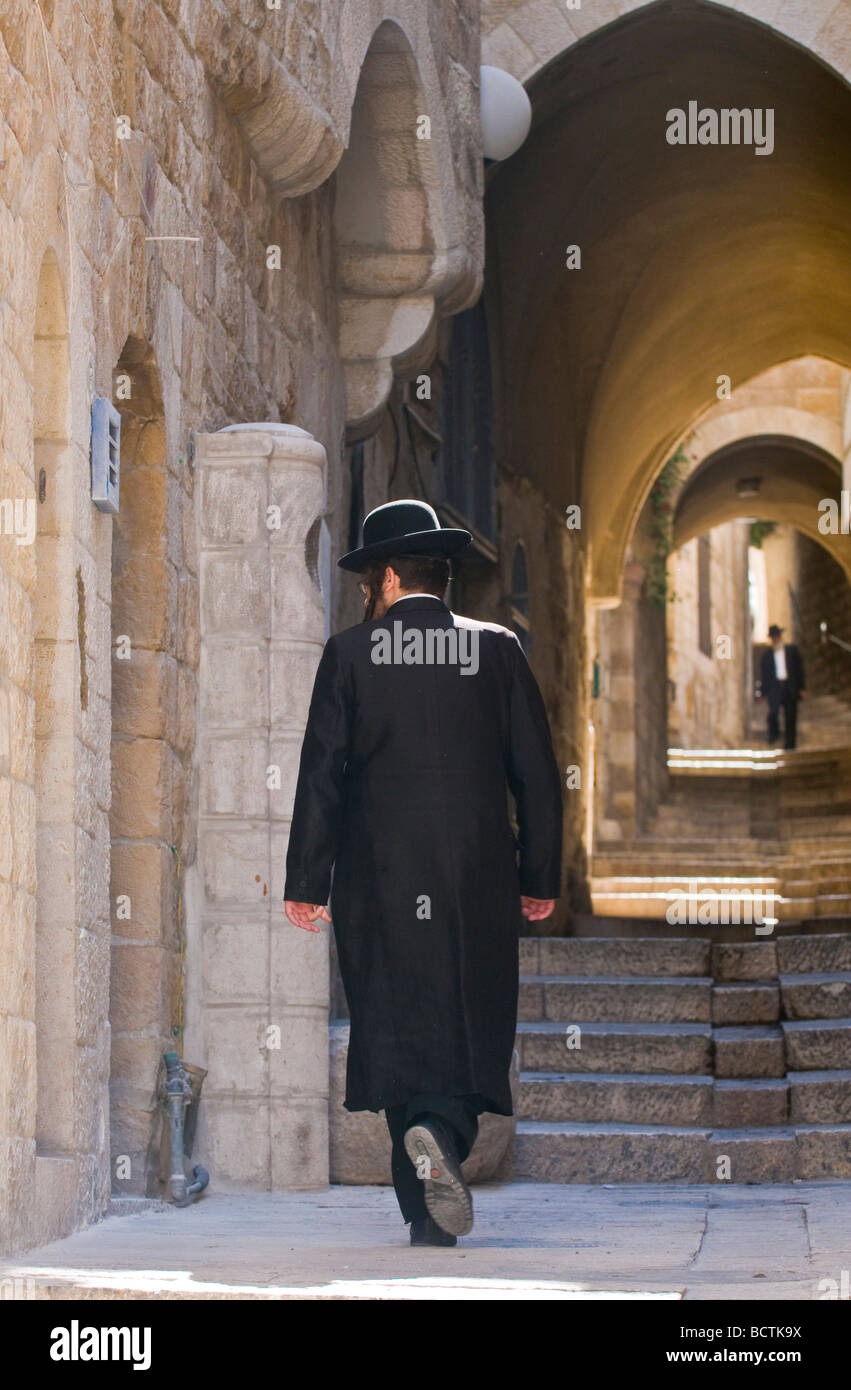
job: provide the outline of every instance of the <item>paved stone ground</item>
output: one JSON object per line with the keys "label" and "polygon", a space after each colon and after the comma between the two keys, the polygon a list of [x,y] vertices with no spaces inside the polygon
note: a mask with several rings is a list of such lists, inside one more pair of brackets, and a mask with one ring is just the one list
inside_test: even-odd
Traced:
{"label": "paved stone ground", "polygon": [[832,1278],[848,1298],[851,1263],[851,1182],[746,1186],[589,1186],[510,1183],[475,1187],[476,1227],[453,1249],[411,1249],[390,1188],[337,1186],[320,1192],[266,1194],[212,1191],[186,1210],[151,1204],[135,1214],[109,1217],[88,1230],[23,1255],[0,1261],[0,1279],[20,1278],[21,1298],[222,1298],[585,1299],[616,1298],[812,1300],[824,1297],[818,1281]]}

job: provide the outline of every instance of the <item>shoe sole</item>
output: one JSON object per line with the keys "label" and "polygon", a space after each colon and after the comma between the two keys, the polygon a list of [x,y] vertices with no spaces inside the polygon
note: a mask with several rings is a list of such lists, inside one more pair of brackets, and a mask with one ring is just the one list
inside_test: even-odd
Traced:
{"label": "shoe sole", "polygon": [[425,1124],[414,1124],[406,1132],[404,1138],[406,1151],[415,1168],[423,1156],[428,1156],[430,1173],[438,1175],[424,1180],[424,1198],[427,1211],[441,1229],[455,1236],[465,1235],[471,1230],[473,1223],[472,1197],[456,1160],[445,1151],[436,1135]]}

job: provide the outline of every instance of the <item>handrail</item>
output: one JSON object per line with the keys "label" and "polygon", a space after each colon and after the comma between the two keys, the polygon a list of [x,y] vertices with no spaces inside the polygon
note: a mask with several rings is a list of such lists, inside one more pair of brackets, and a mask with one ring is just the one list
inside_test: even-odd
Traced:
{"label": "handrail", "polygon": [[845,651],[851,654],[851,644],[838,637],[834,634],[829,632],[827,622],[823,620],[820,624],[821,640],[823,645],[825,641],[830,641]]}

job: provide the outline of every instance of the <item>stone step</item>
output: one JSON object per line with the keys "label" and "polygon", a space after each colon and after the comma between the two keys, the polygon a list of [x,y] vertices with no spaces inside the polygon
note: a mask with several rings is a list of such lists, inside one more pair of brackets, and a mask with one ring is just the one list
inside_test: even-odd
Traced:
{"label": "stone step", "polygon": [[[692,862],[699,872],[706,872],[709,866],[743,866],[744,873],[750,866],[760,870],[777,863],[792,862],[798,854],[807,854],[807,863],[827,861],[847,862],[849,850],[849,836],[843,835],[831,836],[828,826],[823,827],[824,835],[819,844],[813,845],[809,839],[797,844],[795,835],[780,837],[776,834],[766,835],[738,836],[728,842],[723,835],[723,826],[718,825],[714,836],[654,836],[617,840],[597,840],[594,849],[594,861],[610,856],[618,860],[628,860],[640,866],[643,861],[666,859],[675,866],[684,868]],[[687,825],[681,821],[681,826],[685,832]]]}
{"label": "stone step", "polygon": [[789,1083],[787,1078],[773,1078],[715,1079],[713,1091],[713,1122],[716,1128],[727,1130],[784,1126],[789,1121]]}
{"label": "stone step", "polygon": [[716,804],[708,803],[696,805],[683,799],[683,804],[660,804],[651,820],[654,832],[665,833],[666,830],[672,833],[679,828],[710,834],[722,818],[726,835],[730,834],[732,828],[740,830],[745,834],[749,834],[751,825],[751,809],[746,791],[743,801],[738,805],[731,805],[727,799],[718,798]]}
{"label": "stone step", "polygon": [[790,1118],[793,1123],[812,1124],[851,1124],[851,1069],[805,1071],[789,1074]]}
{"label": "stone step", "polygon": [[778,968],[777,943],[772,940],[713,944],[711,954],[711,973],[717,983],[770,980],[776,977]]}
{"label": "stone step", "polygon": [[713,1031],[713,1041],[715,1062],[714,1073],[718,1078],[782,1078],[786,1071],[784,1048],[784,1038],[781,1028],[768,1025],[716,1027]]}
{"label": "stone step", "polygon": [[[836,894],[821,893],[812,900],[814,907],[813,914],[805,913],[802,906],[801,916],[807,915],[822,919],[833,917],[851,910],[851,896],[844,894]],[[801,899],[789,899],[801,905],[807,900]]]}
{"label": "stone step", "polygon": [[583,977],[606,975],[637,976],[702,977],[709,974],[710,942],[700,938],[620,938],[559,937],[555,938],[521,938],[520,970],[523,975],[564,975]]}
{"label": "stone step", "polygon": [[594,856],[621,855],[636,857],[648,854],[692,856],[705,869],[707,863],[720,859],[745,863],[754,858],[758,860],[764,855],[769,855],[777,852],[777,840],[773,838],[769,840],[753,837],[736,838],[735,845],[725,846],[719,851],[719,835],[691,837],[685,836],[628,838],[620,840],[601,839],[595,843]]}
{"label": "stone step", "polygon": [[844,932],[833,932],[817,935],[790,935],[778,940],[776,944],[777,961],[780,972],[786,975],[797,973],[807,974],[824,971],[851,971],[851,918],[848,918],[848,929]]}
{"label": "stone step", "polygon": [[663,807],[650,819],[647,832],[651,838],[669,836],[673,837],[680,831],[684,837],[691,839],[710,838],[717,831],[717,838],[730,840],[733,836],[750,837],[756,825],[752,822],[750,810],[745,814],[736,814],[732,808],[707,809],[698,816],[688,807],[666,807],[667,814],[661,814]]}
{"label": "stone step", "polygon": [[[592,859],[593,877],[600,879],[648,877],[675,877],[686,881],[703,878],[708,875],[713,878],[752,880],[781,878],[786,868],[781,858],[760,860],[753,856],[738,859],[718,851],[711,858],[707,855],[693,856],[669,851],[617,852],[595,853]],[[829,870],[834,873],[839,870],[831,859]],[[820,865],[818,861],[809,867],[814,874]],[[843,869],[850,860],[839,863],[839,869]]]}
{"label": "stone step", "polygon": [[813,1020],[823,1020],[851,1016],[851,971],[838,971],[834,972],[780,974],[780,993],[786,1018],[792,1020],[808,1019]]}
{"label": "stone step", "polygon": [[711,979],[682,977],[666,978],[601,976],[586,977],[530,976],[520,980],[518,1016],[523,1021],[545,1020],[571,1022],[709,1022],[711,1014]]}
{"label": "stone step", "polygon": [[644,856],[640,863],[631,863],[625,859],[616,864],[610,859],[611,872],[601,873],[595,861],[591,882],[597,893],[659,892],[743,895],[773,891],[788,897],[835,896],[848,898],[851,885],[851,860],[839,864],[834,860],[815,862],[804,867],[799,864],[777,862],[769,869],[744,873],[716,863],[701,873],[684,870],[669,856],[651,865]]}
{"label": "stone step", "polygon": [[811,747],[788,750],[779,747],[738,749],[668,749],[667,765],[674,796],[698,796],[700,787],[705,787],[707,800],[717,798],[723,790],[734,802],[749,794],[753,786],[775,789],[790,779],[810,778],[831,769],[839,769],[849,762],[849,749],[834,745],[827,748]]}
{"label": "stone step", "polygon": [[825,832],[825,818],[829,817],[829,829],[831,836],[841,836],[848,837],[851,833],[851,815],[847,814],[836,815],[833,807],[825,807],[824,817],[795,817],[794,824],[794,837],[803,840],[812,837],[822,837]]}
{"label": "stone step", "polygon": [[613,1182],[634,1183],[675,1182],[698,1183],[706,1180],[707,1129],[688,1127],[612,1124],[554,1123],[518,1121],[512,1160],[512,1178],[563,1183],[590,1183]]}
{"label": "stone step", "polygon": [[[628,914],[616,915],[574,914],[571,923],[573,937],[587,939],[607,939],[621,938],[646,939],[651,933],[661,939],[682,939],[683,931],[694,931],[696,935],[713,943],[744,944],[758,942],[762,939],[772,942],[786,935],[800,935],[805,929],[814,933],[822,931],[821,921],[812,917],[804,919],[777,922],[769,931],[761,930],[757,933],[757,924],[686,925],[667,922],[663,917],[639,917]],[[834,929],[835,918],[829,918],[830,930]]]}
{"label": "stone step", "polygon": [[787,1066],[789,1071],[838,1070],[851,1069],[851,1017],[826,1020],[809,1020],[780,1022],[785,1042]]}
{"label": "stone step", "polygon": [[673,895],[690,894],[722,894],[742,898],[758,892],[779,891],[783,880],[776,875],[737,876],[722,874],[705,874],[690,876],[677,872],[676,866],[669,866],[668,871],[657,874],[632,874],[624,873],[603,877],[593,874],[592,879],[592,891],[601,894],[655,894],[664,893]]}
{"label": "stone step", "polygon": [[786,1182],[794,1180],[798,1175],[799,1164],[795,1131],[789,1127],[720,1128],[713,1130],[707,1141],[707,1179],[738,1183],[753,1182]]}
{"label": "stone step", "polygon": [[[813,886],[808,890],[815,893],[840,891],[851,869],[851,860],[838,861],[835,857],[812,858],[805,871],[799,863],[780,855],[770,862],[735,865],[718,859],[708,865],[705,859],[701,869],[669,854],[654,858],[606,857],[606,871],[598,870],[598,858],[594,859],[591,880],[602,889],[629,890],[644,887],[648,890],[676,883],[678,891],[694,892],[695,880],[705,882],[707,891],[718,891],[721,886],[728,890],[728,885],[735,891],[753,891],[754,887],[784,891],[789,885],[804,883]],[[636,880],[646,880],[643,885]]]}
{"label": "stone step", "polygon": [[[605,916],[627,916],[651,919],[670,917],[671,925],[683,927],[693,918],[696,926],[711,925],[698,916],[702,912],[717,916],[717,924],[738,922],[742,924],[765,923],[769,920],[800,921],[803,916],[818,916],[818,898],[791,899],[778,894],[771,899],[756,897],[756,891],[749,893],[733,890],[712,890],[718,899],[713,911],[712,898],[704,896],[693,897],[688,889],[662,883],[655,890],[613,889],[603,890],[592,880],[591,895],[595,913]],[[832,904],[830,911],[836,913],[838,905]]]}
{"label": "stone step", "polygon": [[764,1024],[777,1022],[780,1015],[780,990],[776,982],[764,981],[731,982],[713,985],[711,1001],[712,1021],[717,1025]]}
{"label": "stone step", "polygon": [[807,878],[783,876],[781,880],[784,896],[799,897],[816,896],[820,902],[826,898],[851,900],[851,881],[845,876],[840,877],[823,875],[819,877],[809,876]]}
{"label": "stone step", "polygon": [[723,888],[696,891],[679,885],[676,880],[657,880],[658,886],[653,890],[627,888],[625,879],[620,889],[602,889],[592,878],[591,893],[595,913],[605,916],[629,916],[649,919],[666,918],[675,926],[683,927],[693,921],[695,926],[713,925],[703,917],[711,916],[720,923],[766,923],[772,920],[798,922],[806,917],[827,918],[851,912],[851,895],[822,892],[817,885],[811,885],[809,894],[799,896],[790,885],[782,885],[782,891],[772,888],[771,893],[758,887],[749,892]]}
{"label": "stone step", "polygon": [[517,1108],[517,1118],[540,1122],[641,1123],[686,1126],[712,1124],[713,1081],[711,1076],[626,1073],[521,1073]]}
{"label": "stone step", "polygon": [[740,840],[728,846],[717,838],[703,843],[691,839],[673,840],[659,839],[596,845],[591,860],[594,873],[601,864],[600,876],[604,876],[610,863],[614,874],[627,872],[632,875],[674,872],[684,877],[692,877],[707,873],[749,877],[754,874],[771,873],[784,861],[785,849],[776,839],[749,846]]}
{"label": "stone step", "polygon": [[836,1124],[832,1125],[798,1125],[795,1130],[798,1153],[798,1177],[803,1180],[842,1180],[851,1178],[851,1125]]}
{"label": "stone step", "polygon": [[520,1071],[564,1073],[566,1065],[572,1071],[599,1073],[710,1074],[712,1070],[712,1029],[708,1023],[585,1023],[577,1025],[579,1031],[568,1034],[568,1025],[562,1022],[520,1022],[517,1029],[516,1044],[520,1058]]}
{"label": "stone step", "polygon": [[851,1177],[851,1125],[837,1125],[730,1129],[684,1126],[519,1121],[514,1143],[512,1178],[577,1184],[622,1183],[782,1182]]}
{"label": "stone step", "polygon": [[[630,1123],[712,1127],[725,1129],[785,1126],[789,1121],[789,1082],[787,1078],[716,1080],[707,1075],[567,1073],[521,1073],[516,1111],[519,1119],[553,1123]],[[851,1122],[851,1087],[840,1084],[831,1091],[827,1086],[809,1091],[811,1105],[802,1107],[801,1119],[821,1123],[815,1112],[820,1109],[828,1122]]]}

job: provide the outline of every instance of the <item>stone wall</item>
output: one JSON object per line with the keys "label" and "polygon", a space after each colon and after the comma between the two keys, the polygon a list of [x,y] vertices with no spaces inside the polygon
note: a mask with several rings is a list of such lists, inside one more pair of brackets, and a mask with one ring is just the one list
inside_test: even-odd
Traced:
{"label": "stone wall", "polygon": [[668,693],[670,676],[665,610],[648,602],[643,594],[635,610],[636,634],[635,661],[635,728],[636,732],[635,763],[635,812],[636,828],[639,834],[645,831],[668,787],[667,750],[670,742]]}
{"label": "stone wall", "polygon": [[710,604],[709,625],[710,655],[702,652],[699,642],[698,538],[686,544],[669,559],[669,581],[674,597],[668,608],[668,675],[671,693],[668,716],[670,747],[742,747],[746,720],[745,694],[749,686],[748,574],[747,569],[748,522],[738,521],[714,528],[710,533]]}
{"label": "stone wall", "polygon": [[[199,582],[197,525],[215,525],[215,501],[198,497],[194,436],[235,422],[292,421],[308,430],[328,454],[322,494],[335,549],[340,548],[343,434],[359,408],[344,336],[375,296],[374,278],[353,289],[339,278],[335,171],[349,137],[361,68],[376,29],[368,110],[379,156],[400,150],[412,110],[432,117],[432,145],[401,179],[380,160],[378,190],[388,207],[373,265],[387,304],[399,296],[385,276],[394,259],[427,251],[391,335],[360,347],[356,363],[380,394],[389,392],[394,371],[433,351],[432,324],[477,297],[482,275],[481,163],[479,158],[477,5],[399,0],[264,6],[159,4],[10,0],[0,17],[0,299],[0,497],[36,504],[37,538],[31,546],[0,535],[0,904],[6,922],[0,952],[0,1243],[15,1247],[67,1231],[101,1214],[110,1188],[141,1193],[156,1184],[157,1064],[165,1047],[182,1048],[189,923],[197,893]],[[93,395],[111,397],[122,413],[125,444],[121,510],[116,521],[92,507],[89,482],[90,407]],[[409,244],[400,244],[399,208],[412,196],[427,210]],[[224,545],[239,546],[244,512],[235,504]],[[110,1077],[116,1165],[109,1164]],[[293,1162],[275,1177],[301,1180]]]}
{"label": "stone wall", "polygon": [[800,620],[795,634],[800,646],[810,695],[831,694],[851,705],[851,653],[831,642],[821,642],[820,623],[826,621],[829,632],[851,646],[851,589],[841,568],[823,548],[809,538],[799,534],[795,538],[798,555],[798,570],[797,603]]}
{"label": "stone wall", "polygon": [[512,588],[511,567],[516,542],[524,544],[530,593],[528,655],[547,708],[556,756],[564,777],[564,816],[562,897],[552,917],[537,925],[540,934],[551,935],[566,931],[572,913],[590,911],[586,838],[588,804],[593,785],[593,767],[589,756],[587,656],[584,595],[584,561],[580,531],[568,530],[564,519],[532,483],[503,461],[499,485],[501,601],[496,609],[478,614],[512,626],[508,597]]}
{"label": "stone wall", "polygon": [[[664,723],[665,679],[665,650],[659,639],[659,619],[649,608],[645,595],[645,569],[640,561],[632,557],[624,572],[622,602],[615,608],[594,613],[594,658],[597,664],[598,693],[592,702],[591,718],[594,729],[596,784],[594,803],[595,838],[610,840],[634,837],[655,807],[654,797],[660,780],[664,786],[666,737],[658,736],[660,716]],[[639,750],[640,738],[650,738],[650,746]],[[653,768],[653,758],[661,759]]]}

